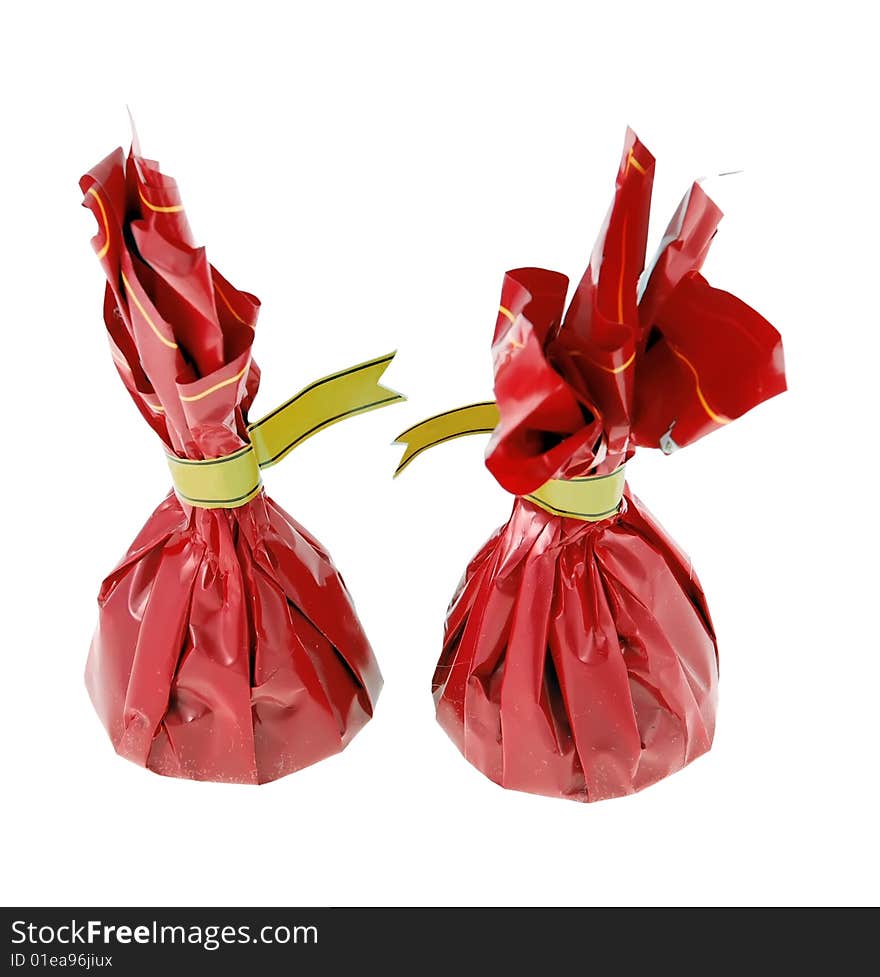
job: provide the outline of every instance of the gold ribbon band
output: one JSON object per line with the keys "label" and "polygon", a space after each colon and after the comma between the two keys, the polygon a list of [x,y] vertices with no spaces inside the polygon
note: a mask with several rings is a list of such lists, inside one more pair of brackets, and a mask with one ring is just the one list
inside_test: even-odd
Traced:
{"label": "gold ribbon band", "polygon": [[259,464],[253,446],[249,445],[234,453],[221,458],[205,460],[190,460],[166,455],[176,494],[181,500],[192,506],[207,508],[232,508],[243,505],[258,494],[262,486]]}
{"label": "gold ribbon band", "polygon": [[522,497],[557,516],[594,522],[609,518],[619,510],[622,499],[625,481],[625,464],[609,474],[569,479],[550,479],[535,491]]}
{"label": "gold ribbon band", "polygon": [[180,499],[190,505],[206,508],[234,508],[245,504],[257,495],[263,486],[259,470],[276,464],[297,446],[321,430],[344,419],[404,400],[402,395],[381,385],[379,381],[395,354],[391,353],[314,382],[264,417],[248,426],[251,443],[231,454],[220,458],[201,460],[184,459],[171,455],[167,456],[176,493]]}
{"label": "gold ribbon band", "polygon": [[[623,495],[625,480],[625,465],[608,474],[569,479],[551,479],[531,493],[522,497],[555,515],[587,521],[599,521],[608,518],[618,511]],[[394,442],[405,446],[404,454],[395,473],[395,478],[422,452],[436,445],[466,435],[492,432],[498,423],[499,415],[495,401],[477,403],[436,415],[407,429]]]}

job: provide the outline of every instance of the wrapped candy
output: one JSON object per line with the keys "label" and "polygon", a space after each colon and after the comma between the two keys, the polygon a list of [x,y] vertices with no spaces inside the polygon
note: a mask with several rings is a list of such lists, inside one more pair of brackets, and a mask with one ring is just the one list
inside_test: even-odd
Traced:
{"label": "wrapped candy", "polygon": [[612,204],[584,276],[566,309],[567,277],[534,267],[511,271],[505,276],[493,345],[496,400],[451,411],[410,428],[397,440],[407,446],[398,473],[423,449],[466,433],[491,432],[486,464],[501,485],[516,496],[509,522],[495,533],[470,563],[448,610],[443,648],[432,682],[438,720],[465,757],[488,777],[507,788],[588,802],[632,793],[682,768],[710,748],[714,734],[718,669],[715,634],[702,589],[688,559],[625,484],[625,466],[638,445],[672,452],[699,439],[785,389],[782,344],[776,329],[739,299],[708,284],[699,272],[722,214],[697,184],[692,187],[671,220],[652,265],[643,275],[654,160],[632,132],[628,132]]}
{"label": "wrapped candy", "polygon": [[255,424],[247,420],[261,377],[250,353],[260,301],[225,280],[193,242],[175,182],[161,173],[156,162],[142,158],[135,144],[127,158],[117,149],[81,178],[84,200],[99,225],[93,244],[107,279],[103,312],[113,359],[135,405],[163,442],[174,485],[100,589],[98,625],[87,663],[86,682],[92,701],[119,754],[160,774],[200,780],[263,784],[340,751],[371,716],[383,680],[342,579],[322,545],[264,493],[260,474],[311,435],[336,421],[403,399],[378,383],[391,354],[315,382]]}

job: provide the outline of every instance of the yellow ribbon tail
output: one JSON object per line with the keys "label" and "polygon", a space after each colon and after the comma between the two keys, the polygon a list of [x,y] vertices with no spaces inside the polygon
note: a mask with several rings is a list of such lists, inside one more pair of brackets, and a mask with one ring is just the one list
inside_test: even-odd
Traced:
{"label": "yellow ribbon tail", "polygon": [[264,417],[248,426],[251,442],[230,455],[206,460],[183,459],[172,455],[166,456],[177,495],[184,503],[203,508],[234,508],[243,505],[259,494],[262,487],[261,470],[277,463],[302,442],[327,427],[347,418],[405,400],[404,396],[380,384],[380,380],[395,354],[390,353],[314,382]]}
{"label": "yellow ribbon tail", "polygon": [[396,353],[391,353],[326,377],[311,384],[248,428],[260,468],[266,468],[277,463],[302,442],[327,427],[350,417],[383,407],[406,399],[403,395],[380,384],[380,379]]}
{"label": "yellow ribbon tail", "polygon": [[395,478],[423,451],[447,441],[472,434],[491,433],[498,424],[499,417],[498,406],[493,400],[469,405],[442,413],[429,418],[407,429],[396,438],[394,443],[405,445],[405,450],[394,476]]}

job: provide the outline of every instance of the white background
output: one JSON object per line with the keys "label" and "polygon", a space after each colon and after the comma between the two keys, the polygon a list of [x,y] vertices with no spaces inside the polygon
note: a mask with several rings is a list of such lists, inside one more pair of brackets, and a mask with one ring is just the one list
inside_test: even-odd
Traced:
{"label": "white background", "polygon": [[[20,4],[5,13],[0,55],[3,107],[2,289],[4,366],[2,697],[4,790],[2,899],[9,905],[471,905],[864,904],[878,901],[878,559],[876,453],[878,143],[876,50],[865,4],[483,3],[168,3]],[[480,438],[436,448],[393,483],[395,433],[432,412],[491,395],[490,341],[503,271],[532,263],[581,275],[609,200],[627,122],[658,157],[651,249],[691,178],[744,167],[745,173],[708,184],[727,213],[705,273],[758,308],[783,331],[791,391],[671,459],[643,451],[630,467],[631,485],[693,558],[709,598],[722,649],[721,715],[715,749],[683,772],[633,797],[588,806],[502,791],[467,765],[435,722],[429,688],[447,602],[468,559],[509,512],[510,500],[484,469]],[[314,378],[393,348],[401,350],[387,378],[410,403],[347,422],[310,441],[269,475],[269,492],[323,540],[344,572],[387,679],[376,717],[343,754],[261,789],[159,779],[114,755],[81,682],[100,583],[169,486],[159,445],[130,403],[110,361],[101,318],[103,279],[89,244],[94,221],[79,205],[78,176],[127,138],[126,102],[137,116],[143,148],[179,180],[193,228],[223,273],[264,300],[254,353],[264,372],[258,414]]]}

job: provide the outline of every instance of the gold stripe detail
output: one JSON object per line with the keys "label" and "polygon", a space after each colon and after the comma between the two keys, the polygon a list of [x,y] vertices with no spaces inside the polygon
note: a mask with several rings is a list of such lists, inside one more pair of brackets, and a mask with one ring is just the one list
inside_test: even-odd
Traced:
{"label": "gold stripe detail", "polygon": [[139,188],[138,192],[141,202],[151,210],[158,213],[177,213],[183,211],[183,207],[181,204],[165,206],[155,205],[150,202]]}
{"label": "gold stripe detail", "polygon": [[[635,360],[635,351],[630,358],[619,367],[610,368],[591,360],[592,364],[603,371],[613,374],[618,374],[625,371]],[[622,307],[623,301],[623,290],[624,268],[622,263],[618,294],[618,305],[619,319],[622,323],[623,315]],[[499,313],[508,318],[511,322],[515,322],[517,317],[507,308],[502,305],[499,308]],[[508,341],[515,348],[523,348],[523,344],[512,338]],[[625,253],[626,219],[625,217],[623,233],[623,249]],[[478,432],[462,432],[466,433],[480,433]]]}
{"label": "gold stripe detail", "polygon": [[188,403],[198,401],[208,396],[216,391],[225,387],[236,383],[243,377],[250,367],[250,361],[249,359],[244,368],[235,375],[217,383],[200,393],[188,396],[180,394],[180,400]]}
{"label": "gold stripe detail", "polygon": [[499,418],[498,406],[494,401],[472,404],[433,416],[407,429],[396,438],[394,444],[404,444],[405,450],[394,476],[398,475],[420,454],[427,449],[450,440],[472,434],[491,433],[497,425]]}
{"label": "gold stripe detail", "polygon": [[[626,247],[628,214],[625,213],[623,219],[621,253],[621,268],[618,289],[618,321],[623,323],[623,290],[626,265]],[[630,165],[642,175],[646,175],[646,169],[636,158],[632,150],[630,150],[627,157],[627,169]],[[611,372],[619,372],[629,364],[629,360],[625,366]]]}
{"label": "gold stripe detail", "polygon": [[220,297],[228,310],[241,324],[252,327],[252,323],[250,323],[239,315],[235,310],[227,297],[221,288],[214,282],[212,282],[214,288],[216,292]]}
{"label": "gold stripe detail", "polygon": [[[261,491],[260,470],[278,462],[298,445],[319,431],[346,418],[404,400],[403,396],[383,386],[378,382],[394,355],[389,354],[316,381],[260,420],[248,426],[251,442],[231,455],[202,461],[169,456],[168,461],[177,495],[186,504],[206,508],[233,508],[246,504]],[[235,377],[221,382],[201,394],[184,400],[197,399],[240,378],[244,370]]]}
{"label": "gold stripe detail", "polygon": [[606,475],[569,479],[551,479],[534,492],[524,496],[525,499],[558,516],[592,522],[600,521],[614,515],[620,507],[625,483],[625,465]]}
{"label": "gold stripe detail", "polygon": [[173,341],[166,338],[160,331],[137,297],[125,275],[124,272],[120,272],[125,289],[148,324],[155,334],[163,344],[172,349],[177,349],[178,345]]}
{"label": "gold stripe detail", "polygon": [[633,352],[626,362],[617,367],[608,367],[591,360],[589,361],[591,364],[604,371],[611,374],[618,374],[624,372],[634,361],[637,353]]}
{"label": "gold stripe detail", "polygon": [[97,254],[98,259],[102,260],[108,252],[110,244],[109,223],[103,201],[98,193],[93,187],[89,187],[88,191],[95,199],[99,207],[103,224],[103,231],[105,239],[105,243]]}
{"label": "gold stripe detail", "polygon": [[708,416],[714,421],[720,425],[729,424],[731,419],[714,411],[707,401],[702,391],[699,376],[695,367],[690,360],[670,343],[666,340],[671,351],[688,366],[694,377],[697,396],[701,405]]}
{"label": "gold stripe detail", "polygon": [[631,149],[630,151],[627,160],[628,165],[631,165],[642,175],[646,174],[646,170],[636,158]]}

